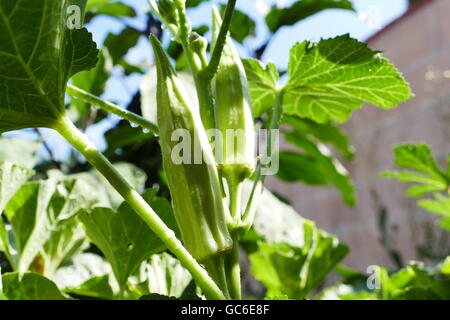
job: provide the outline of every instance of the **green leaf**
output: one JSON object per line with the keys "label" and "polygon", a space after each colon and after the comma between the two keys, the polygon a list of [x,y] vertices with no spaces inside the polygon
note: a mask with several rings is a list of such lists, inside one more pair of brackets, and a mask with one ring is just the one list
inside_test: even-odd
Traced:
{"label": "green leaf", "polygon": [[449,279],[450,279],[450,256],[445,259],[445,260],[442,264],[440,268],[440,273],[444,275]]}
{"label": "green leaf", "polygon": [[352,160],[354,156],[355,152],[354,148],[351,144],[348,137],[340,127],[333,123],[319,124],[308,119],[302,119],[290,116],[285,116],[282,120],[284,124],[290,125],[298,133],[314,141],[320,141],[332,145],[336,150],[340,151],[343,157],[347,160]]}
{"label": "green leaf", "polygon": [[[147,176],[144,171],[137,167],[132,164],[121,162],[114,164],[115,169],[119,172],[121,176],[125,178],[132,187],[139,192],[143,192],[147,178]],[[95,178],[102,183],[112,208],[116,208],[123,202],[123,198],[97,170],[93,169],[90,173],[97,177]],[[91,185],[98,187],[98,183]]]}
{"label": "green leaf", "polygon": [[18,259],[17,263],[19,272],[26,272],[33,261],[46,242],[50,239],[53,233],[58,231],[61,225],[67,220],[71,218],[82,209],[88,209],[96,203],[96,198],[91,198],[91,194],[89,186],[81,180],[67,180],[63,181],[47,180],[46,181],[32,182],[23,185],[9,202],[5,209],[5,214],[12,227],[13,234],[17,245]]}
{"label": "green leaf", "polygon": [[269,244],[267,243],[260,243],[257,251],[249,256],[252,266],[252,273],[256,279],[264,283],[267,289],[267,296],[285,295],[295,299],[304,299],[318,286],[322,283],[325,277],[334,267],[337,263],[343,259],[348,252],[348,249],[344,247],[336,247],[330,250],[329,247],[335,238],[323,238],[317,233],[316,237],[311,244],[313,247],[317,245],[317,249],[309,247],[306,249],[318,251],[310,253],[303,248],[296,248],[284,243]]}
{"label": "green leaf", "polygon": [[290,26],[315,14],[326,9],[336,8],[337,9],[344,9],[354,11],[352,4],[349,0],[302,0],[296,1],[289,7],[283,8],[276,7],[275,5],[266,17],[266,23],[270,30],[273,33],[283,26]]}
{"label": "green leaf", "polygon": [[407,196],[418,197],[431,192],[442,191],[446,191],[450,183],[450,177],[440,169],[433,157],[431,149],[429,146],[423,143],[417,144],[405,144],[397,146],[394,150],[395,164],[406,171],[391,171],[382,173],[382,177],[389,178],[395,178],[402,183],[413,183],[417,184],[408,189]]}
{"label": "green leaf", "polygon": [[142,296],[139,300],[159,300],[164,301],[169,300],[181,300],[177,298],[164,295],[153,293],[154,294],[150,294]]}
{"label": "green leaf", "polygon": [[31,140],[13,137],[2,137],[0,140],[0,163],[5,161],[13,163],[16,165],[31,169],[35,167],[39,160],[36,154],[39,149],[42,145],[40,141],[33,141]]}
{"label": "green leaf", "polygon": [[369,292],[367,286],[367,275],[361,275],[362,279],[343,284],[339,284],[325,290],[316,298],[324,300],[328,299],[339,300],[372,300],[376,299],[381,300],[448,300],[450,297],[450,280],[444,278],[446,274],[442,268],[445,264],[434,267],[426,268],[422,262],[410,262],[406,267],[394,273],[390,273],[386,268],[378,267],[375,269],[375,273],[379,288]]}
{"label": "green leaf", "polygon": [[0,69],[0,116],[2,120],[0,124],[0,132],[36,127],[50,127],[65,111],[64,97],[66,84],[70,77],[81,71],[90,69],[96,65],[98,51],[90,33],[85,29],[70,29],[66,26],[68,21],[67,8],[73,4],[81,4],[76,0],[59,1],[45,0],[36,0],[32,2],[21,0],[14,1],[6,0],[0,2],[0,58],[2,62]]}
{"label": "green leaf", "polygon": [[208,0],[186,0],[186,6],[187,8],[191,8],[196,7],[202,3],[210,1]]}
{"label": "green leaf", "polygon": [[450,224],[448,223],[450,220],[450,197],[445,197],[440,194],[435,194],[435,200],[427,199],[418,201],[418,205],[425,210],[438,215],[442,216],[442,220],[438,221],[438,225],[444,229],[450,232]]}
{"label": "green leaf", "polygon": [[286,295],[282,295],[278,296],[266,297],[265,298],[264,300],[280,300],[278,301],[285,300],[290,300],[288,296]]}
{"label": "green leaf", "polygon": [[84,249],[87,243],[85,238],[86,236],[83,228],[76,216],[74,216],[66,220],[60,221],[54,229],[50,237],[45,244],[40,253],[43,260],[44,270],[44,275],[50,278],[52,278],[58,268],[71,258],[75,254]]}
{"label": "green leaf", "polygon": [[314,299],[321,300],[377,300],[377,296],[375,293],[362,290],[359,290],[353,286],[341,283],[334,286],[325,289]]}
{"label": "green leaf", "polygon": [[114,0],[88,0],[86,7],[86,11],[89,11],[94,9],[99,8],[113,1]]}
{"label": "green leaf", "polygon": [[140,31],[136,29],[131,27],[127,27],[118,34],[114,34],[110,33],[106,38],[103,45],[107,48],[112,59],[114,65],[119,65],[126,71],[133,71],[130,65],[126,62],[125,57],[129,50],[137,45],[141,35]]}
{"label": "green leaf", "polygon": [[68,288],[64,290],[64,292],[81,296],[100,299],[111,300],[115,299],[115,295],[111,286],[109,278],[109,275],[102,275],[104,276],[99,276],[91,278],[77,287]]}
{"label": "green leaf", "polygon": [[2,275],[3,291],[4,297],[8,300],[63,300],[67,299],[60,292],[55,283],[48,279],[38,274],[28,272],[22,275],[18,273],[9,273]]}
{"label": "green leaf", "polygon": [[[105,133],[105,139],[107,143],[108,147],[104,152],[105,156],[111,159],[118,155],[118,151],[123,151],[123,149],[128,147],[134,151],[135,146],[138,144],[152,141],[154,138],[154,134],[150,132],[144,131],[139,127],[126,126],[120,126],[113,128]],[[156,162],[156,156],[155,159],[151,159]],[[132,152],[132,157],[134,154]]]}
{"label": "green leaf", "polygon": [[178,298],[182,297],[192,280],[190,273],[183,267],[177,259],[166,253],[156,255],[152,255],[148,262],[143,263],[141,267],[140,276],[139,290],[141,296],[146,296],[152,294],[157,294],[165,296]]}
{"label": "green leaf", "polygon": [[[165,247],[161,240],[155,235],[147,225],[131,208],[127,203],[123,203],[116,212],[108,208],[96,208],[91,212],[84,212],[80,215],[80,219],[85,226],[88,237],[94,244],[98,246],[112,266],[116,279],[123,290],[125,288],[128,278],[142,261],[155,253],[163,251]],[[150,190],[142,196],[154,209],[172,230],[176,230],[176,224],[170,204],[165,199],[161,198],[155,197],[155,190]]]}
{"label": "green leaf", "polygon": [[348,253],[348,247],[338,242],[337,238],[315,227],[314,223],[299,216],[297,212],[290,206],[283,203],[265,189],[258,206],[254,228],[266,241],[257,241],[257,250],[248,255],[252,265],[252,272],[256,279],[264,283],[268,290],[267,296],[287,295],[290,299],[301,299],[306,297],[323,282],[326,276]]}
{"label": "green leaf", "polygon": [[114,2],[110,3],[110,2],[102,4],[100,1],[94,8],[92,5],[89,6],[90,12],[87,13],[87,18],[90,19],[95,15],[106,15],[114,17],[136,17],[136,11],[131,7],[121,2]]}
{"label": "green leaf", "polygon": [[412,262],[410,265],[396,273],[390,275],[386,278],[382,278],[381,285],[382,289],[380,293],[381,298],[385,300],[446,300],[450,299],[450,280],[444,280],[439,278],[439,269],[437,272],[434,270],[425,268],[422,262]]}
{"label": "green leaf", "polygon": [[319,163],[313,158],[297,153],[284,151],[280,151],[279,156],[279,170],[277,174],[277,177],[287,182],[296,182],[300,181],[306,184],[311,185],[326,185],[328,181],[321,169]]}
{"label": "green leaf", "polygon": [[[230,33],[231,37],[241,44],[249,37],[255,37],[256,33],[255,32],[256,27],[256,23],[245,13],[237,9],[233,13],[230,29]],[[220,8],[222,17],[224,13],[227,5],[221,5]]]}
{"label": "green leaf", "polygon": [[2,162],[0,165],[0,216],[3,211],[6,205],[10,199],[23,184],[33,175],[33,171],[15,165],[9,162]]}
{"label": "green leaf", "polygon": [[[81,253],[74,256],[66,263],[58,269],[52,277],[52,280],[65,292],[71,292],[75,289],[81,287],[91,279],[110,275],[113,280],[111,265],[101,257],[92,253]],[[113,291],[117,289],[117,285],[115,282],[110,285]]]}
{"label": "green leaf", "polygon": [[353,206],[356,202],[355,188],[348,172],[339,160],[333,157],[329,149],[324,144],[311,141],[306,137],[294,131],[285,133],[285,139],[293,145],[302,149],[309,158],[313,160],[316,167],[314,170],[321,171],[326,183],[324,184],[332,183],[341,193],[344,202],[350,206]]}
{"label": "green leaf", "polygon": [[279,88],[278,89],[279,74],[275,64],[269,63],[266,67],[261,61],[254,59],[244,59],[243,62],[249,83],[252,100],[253,113],[254,117],[259,117],[265,112],[273,108],[278,94]]}
{"label": "green leaf", "polygon": [[392,108],[413,96],[408,84],[392,64],[377,51],[370,50],[366,44],[353,39],[348,34],[331,39],[321,40],[318,44],[307,41],[295,45],[291,50],[291,56],[289,64],[289,80],[285,89],[284,104],[285,113],[311,119],[320,123],[325,123],[332,119],[341,122],[346,121],[354,110],[358,109],[365,102],[384,108]]}
{"label": "green leaf", "polygon": [[[81,179],[89,185],[93,197],[98,201],[97,206],[105,207],[109,207],[116,210],[123,201],[122,197],[100,173],[97,170],[93,169],[89,172],[76,174],[65,176],[59,171],[55,170],[48,170],[47,175],[51,178],[60,180],[65,179]],[[132,164],[124,162],[114,163],[114,168],[122,175],[132,187],[139,192],[143,192],[147,177],[144,171]]]}

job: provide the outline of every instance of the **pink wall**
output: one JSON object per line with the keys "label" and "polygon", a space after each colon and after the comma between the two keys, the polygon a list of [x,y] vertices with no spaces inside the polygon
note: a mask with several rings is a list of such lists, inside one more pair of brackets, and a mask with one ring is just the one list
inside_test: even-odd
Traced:
{"label": "pink wall", "polygon": [[399,143],[424,141],[432,146],[443,165],[450,150],[450,0],[426,1],[368,41],[371,48],[384,50],[385,54],[400,70],[411,84],[416,97],[392,110],[383,110],[370,106],[366,106],[355,113],[351,121],[344,126],[357,151],[355,161],[346,165],[354,179],[357,188],[358,204],[353,208],[349,208],[344,205],[338,192],[332,188],[317,188],[285,184],[273,179],[269,179],[269,188],[276,191],[291,200],[298,211],[304,216],[317,222],[318,226],[337,235],[344,242],[350,245],[352,252],[344,263],[350,266],[363,270],[369,265],[377,264],[395,266],[385,246],[380,243],[381,233],[378,224],[380,210],[383,206],[388,214],[389,248],[400,252],[404,260],[427,259],[419,252],[418,247],[431,245],[431,250],[443,255],[450,253],[450,238],[438,228],[434,227],[433,216],[420,210],[412,199],[407,199],[402,195],[407,188],[394,181],[378,178],[379,172],[393,168],[392,146]]}

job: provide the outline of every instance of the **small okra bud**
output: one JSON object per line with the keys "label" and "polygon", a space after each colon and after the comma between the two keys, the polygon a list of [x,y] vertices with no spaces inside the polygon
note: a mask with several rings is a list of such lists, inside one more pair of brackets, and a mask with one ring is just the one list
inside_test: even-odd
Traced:
{"label": "small okra bud", "polygon": [[[176,78],[176,73],[158,39],[152,35],[151,40],[156,60],[157,70],[157,117],[163,160],[163,164],[172,199],[172,204],[177,223],[179,227],[185,247],[198,260],[202,260],[231,248],[232,242],[227,225],[227,219],[230,215],[228,207],[224,203],[219,177],[212,149],[198,112],[189,101],[188,96],[181,82]],[[183,158],[181,162],[173,158],[173,150],[180,145],[180,141],[174,141],[173,136],[176,132],[183,133],[183,142],[190,141],[188,148],[182,151],[191,154],[187,161]],[[193,158],[197,154],[202,154],[201,160],[196,162]]]}
{"label": "small okra bud", "polygon": [[[239,55],[231,39],[227,37],[218,70],[213,80],[213,85],[214,97],[216,102],[215,109],[216,124],[222,136],[221,146],[216,147],[216,152],[220,150],[221,154],[218,154],[219,161],[219,167],[229,183],[239,183],[250,176],[254,171],[256,163],[255,158],[255,141],[254,120],[252,115],[250,94],[245,70]],[[220,15],[217,9],[213,7],[213,47],[217,40],[222,22]]]}
{"label": "small okra bud", "polygon": [[189,44],[192,51],[199,55],[205,54],[208,44],[207,40],[202,36],[196,32],[192,32],[189,39]]}
{"label": "small okra bud", "polygon": [[166,21],[167,23],[175,25],[178,25],[179,21],[179,17],[178,10],[176,2],[178,0],[159,0],[158,3],[158,10],[161,15]]}

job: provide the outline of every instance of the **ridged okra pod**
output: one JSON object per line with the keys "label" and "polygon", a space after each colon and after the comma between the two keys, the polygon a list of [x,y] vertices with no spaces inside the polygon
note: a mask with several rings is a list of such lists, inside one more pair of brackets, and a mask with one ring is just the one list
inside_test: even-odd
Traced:
{"label": "ridged okra pod", "polygon": [[[219,163],[219,167],[222,171],[225,178],[231,179],[236,183],[241,182],[252,174],[255,168],[255,139],[254,122],[252,114],[250,94],[245,70],[239,55],[230,37],[227,38],[219,65],[219,69],[213,80],[213,88],[215,100],[215,111],[216,125],[221,135],[221,146],[216,147],[216,152],[222,152],[217,155]],[[213,7],[213,47],[218,36],[222,22],[220,15],[217,9]]]}
{"label": "ridged okra pod", "polygon": [[[181,82],[177,79],[175,71],[161,45],[155,37],[151,35],[151,39],[156,61],[158,78],[157,91],[157,115],[163,159],[163,164],[171,194],[173,208],[185,247],[196,259],[200,261],[217,253],[228,250],[232,245],[232,240],[228,231],[226,222],[229,212],[223,201],[217,170],[212,150],[198,112],[192,106]],[[183,137],[183,142],[190,141],[188,150],[183,149],[183,162],[173,158],[173,150],[180,143],[171,138],[175,132],[180,132]],[[190,152],[191,156],[187,160],[185,152]],[[193,159],[199,156],[199,152],[202,153],[202,159]]]}

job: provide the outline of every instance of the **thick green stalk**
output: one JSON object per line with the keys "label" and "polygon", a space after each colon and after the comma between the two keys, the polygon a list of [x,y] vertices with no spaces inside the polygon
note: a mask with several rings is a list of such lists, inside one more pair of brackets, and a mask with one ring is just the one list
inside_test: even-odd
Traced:
{"label": "thick green stalk", "polygon": [[245,234],[249,231],[253,224],[255,219],[259,196],[263,190],[263,183],[261,180],[261,167],[262,166],[258,165],[253,185],[249,198],[247,202],[247,207],[246,207],[241,220],[242,222],[240,229],[241,229],[241,234]]}
{"label": "thick green stalk", "polygon": [[129,121],[151,132],[156,135],[158,134],[158,129],[157,125],[150,121],[134,113],[120,107],[110,102],[106,101],[87,92],[75,86],[68,84],[66,90],[66,91],[70,96],[78,98],[83,101],[90,104],[98,107],[106,111],[106,112],[114,114],[121,118]]}
{"label": "thick green stalk", "polygon": [[53,128],[59,132],[67,141],[85,157],[87,161],[91,164],[101,173],[148,225],[155,234],[164,242],[167,247],[180,261],[185,268],[190,271],[197,284],[203,291],[207,298],[220,300],[225,299],[225,296],[203,267],[195,260],[176,237],[174,232],[169,228],[165,224],[156,213],[149,205],[130,185],[117,171],[103,154],[99,152],[87,136],[82,133],[75,126],[67,117],[64,117],[54,124]]}
{"label": "thick green stalk", "polygon": [[240,236],[236,233],[232,235],[233,243],[233,247],[230,252],[228,252],[225,258],[225,268],[227,277],[229,294],[230,294],[231,298],[237,300],[241,300],[242,296],[241,291],[241,274],[240,263],[239,244]]}
{"label": "thick green stalk", "polygon": [[[240,264],[239,243],[240,237],[239,230],[233,230],[232,232],[233,246],[231,250],[225,254],[225,269],[229,292],[232,299],[239,300],[241,299],[241,275]],[[235,179],[236,183],[232,183],[229,187],[230,210],[235,229],[241,224],[241,206],[242,186],[242,182]]]}

